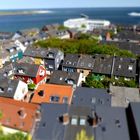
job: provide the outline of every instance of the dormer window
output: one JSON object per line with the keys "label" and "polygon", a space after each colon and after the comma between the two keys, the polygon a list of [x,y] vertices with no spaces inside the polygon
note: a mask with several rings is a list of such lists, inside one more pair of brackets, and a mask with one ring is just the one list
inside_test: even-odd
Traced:
{"label": "dormer window", "polygon": [[45,71],[44,70],[40,70],[39,74],[40,76],[44,76],[45,75]]}
{"label": "dormer window", "polygon": [[89,62],[88,67],[92,67],[92,64],[90,63]]}
{"label": "dormer window", "polygon": [[49,52],[48,54],[47,54],[49,58],[54,58],[54,53]]}
{"label": "dormer window", "polygon": [[94,96],[91,100],[91,101],[94,105],[96,102],[96,98]]}
{"label": "dormer window", "polygon": [[74,84],[74,80],[70,79],[66,79],[67,84],[73,85]]}
{"label": "dormer window", "polygon": [[121,65],[119,65],[118,68],[121,69]]}
{"label": "dormer window", "polygon": [[14,52],[14,48],[10,48],[9,50],[10,54],[12,52]]}
{"label": "dormer window", "polygon": [[20,48],[18,45],[16,48],[17,51],[21,49]]}
{"label": "dormer window", "polygon": [[23,74],[24,73],[24,69],[21,68],[17,70],[18,73]]}
{"label": "dormer window", "polygon": [[77,116],[73,116],[71,119],[71,125],[78,125],[78,117]]}
{"label": "dormer window", "polygon": [[24,109],[21,109],[17,112],[19,116],[23,119],[25,118],[27,114],[26,113]]}
{"label": "dormer window", "polygon": [[133,69],[133,65],[129,65],[128,68],[128,70],[132,71]]}
{"label": "dormer window", "polygon": [[7,91],[11,93],[13,90],[13,88],[9,87]]}
{"label": "dormer window", "polygon": [[0,87],[0,93],[3,93],[4,92],[4,88]]}
{"label": "dormer window", "polygon": [[59,96],[50,96],[50,102],[59,102],[60,98]]}
{"label": "dormer window", "polygon": [[62,81],[63,79],[63,77],[59,77],[61,78],[58,80]]}

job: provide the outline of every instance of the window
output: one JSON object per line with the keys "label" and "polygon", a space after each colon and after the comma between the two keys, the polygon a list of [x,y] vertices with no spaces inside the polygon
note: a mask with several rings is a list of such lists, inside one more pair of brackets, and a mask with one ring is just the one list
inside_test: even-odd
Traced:
{"label": "window", "polygon": [[24,69],[21,68],[17,70],[17,72],[23,74],[24,73]]}
{"label": "window", "polygon": [[0,93],[3,93],[4,92],[4,88],[0,87]]}
{"label": "window", "polygon": [[13,90],[13,88],[9,87],[7,91],[10,92],[14,91]]}
{"label": "window", "polygon": [[63,79],[63,77],[60,77],[60,81],[64,80]]}
{"label": "window", "polygon": [[121,69],[121,65],[119,65],[118,68]]}
{"label": "window", "polygon": [[67,105],[68,101],[68,97],[63,97],[63,103],[66,103]]}
{"label": "window", "polygon": [[45,71],[44,70],[40,70],[39,74],[40,76],[44,76],[45,75]]}
{"label": "window", "polygon": [[51,96],[50,98],[50,102],[59,102],[60,98],[59,96]]}
{"label": "window", "polygon": [[71,79],[67,79],[67,83],[73,85],[74,83],[75,82]]}
{"label": "window", "polygon": [[80,125],[86,125],[86,118],[82,117],[80,119]]}
{"label": "window", "polygon": [[49,68],[52,69],[53,69],[53,65],[49,65]]}
{"label": "window", "polygon": [[75,116],[73,116],[71,120],[71,125],[77,125],[78,123],[78,118]]}
{"label": "window", "polygon": [[133,65],[129,65],[128,68],[128,70],[132,71],[133,69]]}
{"label": "window", "polygon": [[48,57],[50,58],[54,58],[54,54],[52,53],[48,53]]}
{"label": "window", "polygon": [[10,52],[14,52],[14,49],[12,48],[9,49]]}
{"label": "window", "polygon": [[91,100],[91,101],[94,105],[96,102],[96,98],[94,96]]}

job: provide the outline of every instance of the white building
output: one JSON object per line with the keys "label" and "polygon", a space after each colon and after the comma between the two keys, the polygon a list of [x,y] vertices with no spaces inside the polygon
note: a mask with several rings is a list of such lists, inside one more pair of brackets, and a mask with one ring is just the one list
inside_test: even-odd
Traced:
{"label": "white building", "polygon": [[64,26],[70,28],[75,28],[79,30],[84,30],[88,31],[88,30],[90,31],[96,28],[102,28],[100,29],[104,28],[108,28],[111,24],[110,21],[106,20],[94,20],[86,18],[79,18],[75,19],[71,19],[67,20],[64,22]]}
{"label": "white building", "polygon": [[20,80],[12,80],[4,79],[0,81],[1,85],[0,83],[0,97],[11,98],[15,100],[22,101],[25,99],[28,92],[28,88],[27,84]]}

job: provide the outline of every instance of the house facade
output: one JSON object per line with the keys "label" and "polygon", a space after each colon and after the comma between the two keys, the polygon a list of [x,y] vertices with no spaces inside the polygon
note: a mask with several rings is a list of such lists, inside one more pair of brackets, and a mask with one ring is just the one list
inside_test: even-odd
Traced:
{"label": "house facade", "polygon": [[45,66],[47,73],[49,74],[53,71],[58,69],[62,60],[64,59],[64,53],[58,49],[54,48],[50,48],[46,49],[47,48],[42,48],[28,47],[26,51],[24,53],[25,58],[26,56],[30,57],[34,60],[35,64],[39,64]]}
{"label": "house facade", "polygon": [[18,80],[14,80],[2,79],[4,80],[0,80],[0,97],[11,98],[15,100],[21,101],[25,101],[23,100],[25,99],[28,92],[28,88],[27,84],[22,81]]}
{"label": "house facade", "polygon": [[28,84],[33,83],[37,85],[47,82],[46,81],[47,76],[45,68],[43,66],[34,64],[22,63],[16,63],[14,66],[14,78],[16,79],[20,79],[26,83]]}

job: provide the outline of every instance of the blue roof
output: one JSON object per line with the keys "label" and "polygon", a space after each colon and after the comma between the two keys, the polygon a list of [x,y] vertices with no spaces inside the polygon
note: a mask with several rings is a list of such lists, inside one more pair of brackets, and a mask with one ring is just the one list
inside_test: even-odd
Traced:
{"label": "blue roof", "polygon": [[95,135],[95,140],[130,140],[130,138],[128,128],[126,115],[125,110],[125,108],[115,107],[105,107],[97,106],[96,108],[96,112],[99,117],[101,117],[101,122],[98,126],[97,128],[96,126]]}
{"label": "blue roof", "polygon": [[111,94],[110,96],[107,92],[107,90],[103,89],[89,88],[81,87],[77,87],[75,91],[74,92],[72,100],[72,104],[74,105],[89,106],[94,108],[95,105],[110,106],[111,106]]}
{"label": "blue roof", "polygon": [[62,115],[68,112],[67,110],[68,106],[67,105],[53,104],[47,104],[45,103],[41,105],[41,122],[40,122],[38,127],[36,128],[33,138],[33,140],[62,140],[62,139],[64,136],[64,132],[65,126],[61,123],[60,123],[58,118]]}

